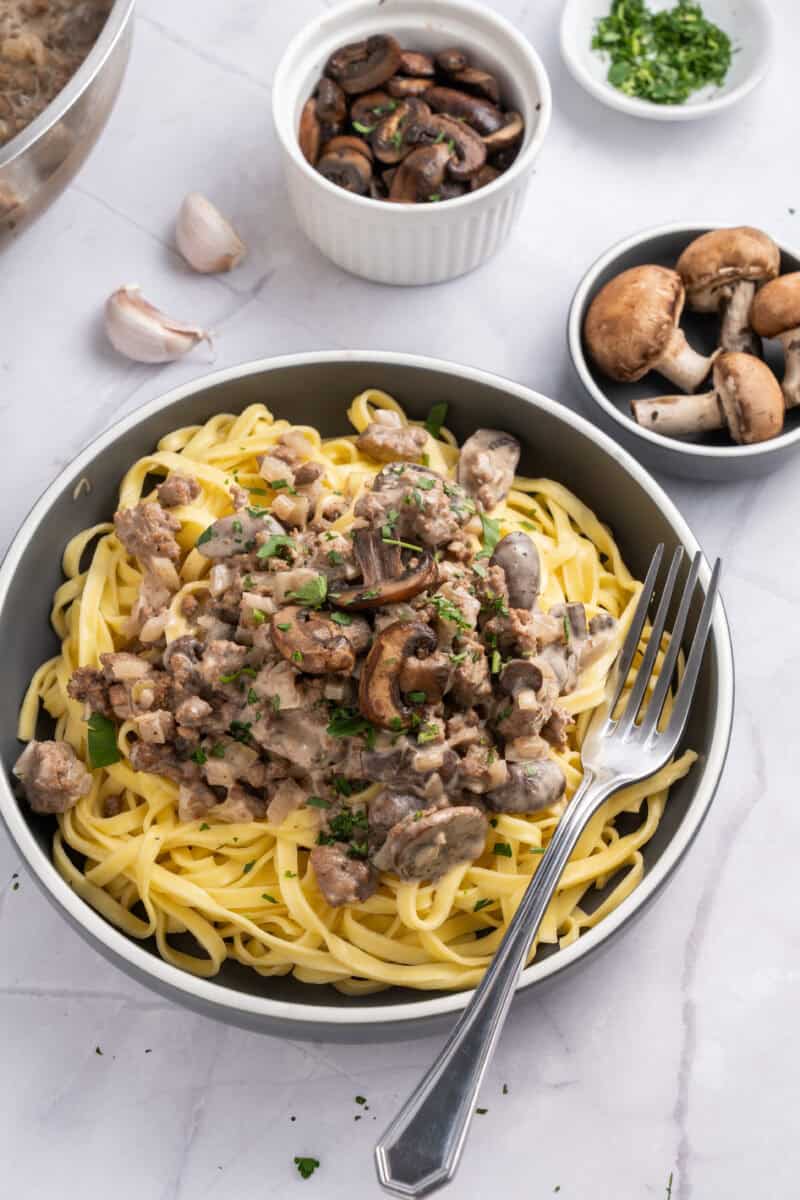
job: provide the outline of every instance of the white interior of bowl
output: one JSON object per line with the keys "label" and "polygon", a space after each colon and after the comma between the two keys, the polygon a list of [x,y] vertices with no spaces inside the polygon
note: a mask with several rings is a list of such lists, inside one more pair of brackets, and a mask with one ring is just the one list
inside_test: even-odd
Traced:
{"label": "white interior of bowl", "polygon": [[[43,853],[2,771],[0,775],[0,813],[29,868],[74,923],[84,929],[129,968],[201,1004],[212,1006],[221,1018],[235,1020],[238,1014],[284,1022],[290,1032],[293,1024],[308,1022],[329,1026],[407,1025],[464,1008],[471,993],[463,992],[383,1006],[364,1007],[356,1001],[345,1007],[315,1005],[310,1013],[308,1007],[232,990],[220,983],[196,977],[164,961],[108,923],[70,888]],[[301,354],[239,365],[185,385],[143,407],[101,435],[72,462],[37,502],[19,531],[0,570],[0,601],[5,595],[23,553],[62,488],[81,478],[96,460],[126,431],[184,398],[239,378],[278,368],[351,361],[375,364],[377,378],[382,364],[394,364],[447,373],[456,382],[465,379],[500,389],[538,410],[553,414],[563,425],[566,438],[574,430],[595,443],[608,457],[617,462],[661,511],[691,558],[700,547],[677,509],[646,471],[626,452],[586,420],[544,396],[485,372],[419,356],[384,352],[342,351]],[[598,947],[648,902],[679,863],[708,811],[724,764],[732,720],[734,682],[730,636],[722,604],[718,600],[712,626],[712,639],[717,665],[717,704],[713,716],[713,731],[692,799],[676,832],[629,899],[570,946],[534,963],[523,972],[519,986],[526,987],[571,966]],[[710,572],[704,560],[700,575],[701,586],[707,588]]]}
{"label": "white interior of bowl", "polygon": [[[276,73],[273,88],[273,113],[278,136],[294,160],[322,187],[340,194],[344,191],[323,177],[308,164],[300,151],[297,134],[302,106],[312,94],[330,54],[342,45],[381,33],[392,33],[407,48],[432,53],[455,45],[466,49],[475,64],[497,76],[504,105],[522,112],[525,122],[523,145],[511,168],[488,187],[495,188],[529,168],[542,143],[550,120],[551,98],[547,75],[539,57],[524,37],[499,15],[464,0],[357,0],[337,7],[301,31],[288,46]],[[401,211],[411,219],[469,203],[477,193],[447,201],[447,205],[392,205],[392,212]],[[354,203],[375,209],[384,203],[344,192]]]}
{"label": "white interior of bowl", "polygon": [[[731,223],[699,222],[691,227],[681,223],[661,226],[636,233],[613,246],[592,264],[580,283],[573,299],[568,320],[568,345],[573,364],[587,392],[594,401],[618,423],[643,440],[689,457],[722,459],[764,457],[784,446],[800,443],[800,425],[795,422],[795,409],[787,420],[792,421],[792,426],[776,437],[751,445],[738,445],[731,440],[713,446],[703,439],[693,441],[666,436],[644,428],[610,399],[598,378],[599,374],[588,363],[584,351],[582,331],[586,310],[598,287],[598,279],[618,260],[634,251],[637,265],[659,260],[658,255],[648,252],[648,246],[666,235],[684,235],[681,249],[702,231],[725,227]],[[780,244],[784,262],[788,257],[790,270],[799,269],[800,253]],[[608,388],[624,389],[632,399],[645,393],[644,385],[612,385]],[[666,380],[654,373],[652,379],[659,382],[652,395],[665,394],[675,390]],[[619,271],[632,264],[627,257]],[[703,319],[713,322],[718,319],[712,315]],[[777,367],[779,376],[783,367]]]}
{"label": "white interior of bowl", "polygon": [[[769,64],[772,41],[772,17],[765,0],[704,0],[702,7],[705,17],[719,26],[732,40],[734,52],[731,65],[722,87],[709,86],[693,93],[683,105],[658,105],[640,98],[627,96],[606,81],[610,58],[607,54],[592,50],[591,43],[597,21],[609,14],[612,0],[568,0],[562,16],[561,37],[562,52],[569,68],[577,80],[593,94],[604,102],[638,116],[662,120],[677,120],[709,115],[738,101],[763,78]],[[649,0],[649,6],[655,10],[674,7],[677,0]]]}

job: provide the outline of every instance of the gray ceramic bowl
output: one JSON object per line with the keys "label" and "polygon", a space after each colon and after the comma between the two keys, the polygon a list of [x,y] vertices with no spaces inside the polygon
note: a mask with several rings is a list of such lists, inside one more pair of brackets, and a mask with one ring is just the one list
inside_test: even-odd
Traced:
{"label": "gray ceramic bowl", "polygon": [[39,116],[0,150],[0,249],[20,233],[60,195],[78,171],[96,142],[110,114],[120,88],[130,51],[134,0],[115,0],[96,44],[71,80]]}
{"label": "gray ceramic bowl", "polygon": [[[75,532],[108,517],[115,507],[120,480],[130,464],[173,428],[204,420],[220,410],[235,412],[262,400],[276,415],[317,426],[328,436],[346,429],[345,411],[352,397],[370,385],[390,391],[418,418],[443,399],[450,404],[447,423],[461,439],[487,420],[521,439],[525,474],[550,475],[576,491],[612,527],[631,568],[642,576],[656,542],[685,546],[691,558],[698,545],[671,501],[638,464],[586,421],[536,393],[492,375],[430,359],[401,354],[361,352],[321,352],[244,364],[193,382],[148,405],[104,433],[61,474],[34,507],[16,537],[0,570],[0,638],[5,648],[3,688],[0,692],[0,748],[5,769],[0,775],[0,811],[23,859],[50,900],[87,940],[121,968],[175,1001],[226,1021],[285,1036],[367,1040],[424,1033],[447,1026],[466,1000],[466,993],[421,993],[397,989],[358,999],[344,997],[332,989],[300,984],[290,978],[264,978],[230,961],[215,980],[200,980],[161,961],[153,946],[128,939],[80,899],[59,876],[50,860],[51,820],[35,816],[14,797],[7,774],[20,750],[15,735],[18,706],[32,671],[58,648],[48,622],[52,593],[61,580],[59,565],[65,543]],[[710,806],[723,766],[732,722],[733,672],[728,626],[719,603],[685,742],[700,752],[700,762],[675,788],[660,828],[644,852],[648,871],[639,887],[614,913],[569,948],[544,957],[523,973],[523,989],[577,964],[606,942],[647,905],[671,875],[696,834]],[[75,484],[85,476],[92,482],[91,492],[73,499]],[[701,585],[707,586],[709,572],[704,565]]]}
{"label": "gray ceramic bowl", "polygon": [[[582,333],[585,316],[592,299],[609,280],[630,267],[651,263],[673,268],[681,252],[696,237],[722,224],[712,223],[701,225],[669,225],[643,231],[613,246],[588,269],[573,298],[568,321],[568,345],[572,363],[585,390],[587,413],[609,434],[649,468],[685,478],[731,482],[763,475],[782,465],[800,451],[800,409],[789,410],[781,436],[753,446],[737,446],[724,431],[702,435],[692,439],[675,439],[647,430],[636,424],[630,412],[631,399],[669,394],[676,389],[655,371],[636,384],[619,384],[602,375],[586,353]],[[710,354],[717,347],[718,317],[685,311],[681,323],[690,343],[701,352]],[[779,344],[765,343],[766,359],[781,379],[783,366]],[[800,270],[800,255],[782,246],[781,273]]]}

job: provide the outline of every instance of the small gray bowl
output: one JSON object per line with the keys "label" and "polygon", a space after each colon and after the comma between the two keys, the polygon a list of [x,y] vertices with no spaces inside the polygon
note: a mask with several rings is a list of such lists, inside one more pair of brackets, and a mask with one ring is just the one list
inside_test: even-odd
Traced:
{"label": "small gray bowl", "polygon": [[[521,441],[523,474],[551,476],[576,492],[613,530],[629,567],[642,579],[656,542],[664,542],[668,556],[679,544],[685,548],[683,575],[699,545],[667,495],[631,457],[581,417],[537,393],[486,372],[404,353],[346,351],[311,353],[246,363],[193,381],[144,406],[99,436],[58,476],[25,519],[0,568],[0,640],[5,648],[0,706],[0,814],[21,857],[49,900],[90,944],[133,977],[180,1004],[216,1018],[278,1036],[373,1041],[445,1031],[470,997],[468,992],[423,992],[397,988],[362,997],[346,997],[330,987],[306,985],[290,977],[265,977],[231,960],[213,980],[196,977],[163,961],[153,944],[128,938],[79,897],[58,873],[50,858],[54,823],[18,801],[9,773],[21,749],[15,735],[19,705],[34,669],[59,650],[49,619],[53,591],[62,581],[60,562],[65,543],[80,530],[107,519],[116,506],[120,481],[133,461],[151,450],[172,429],[203,421],[220,411],[237,413],[256,401],[266,404],[276,417],[317,426],[325,437],[346,429],[346,410],[354,395],[377,385],[394,395],[414,418],[422,419],[436,402],[448,402],[447,424],[461,441],[487,420]],[[690,847],[711,805],[724,765],[732,724],[734,679],[730,636],[722,602],[718,602],[684,741],[700,755],[689,774],[675,784],[658,830],[644,849],[645,874],[637,889],[615,910],[566,949],[547,948],[521,975],[521,991],[582,963],[591,953],[608,944],[661,891]],[[703,599],[698,593],[690,618],[690,637]],[[711,572],[704,561],[700,575],[701,592],[706,590]],[[92,490],[75,489],[84,477]]]}
{"label": "small gray bowl", "polygon": [[[671,394],[677,389],[655,371],[635,384],[616,383],[602,374],[585,351],[583,332],[584,318],[595,295],[613,277],[627,269],[647,263],[673,268],[684,248],[696,237],[726,223],[710,223],[702,225],[667,225],[639,232],[612,247],[593,263],[581,281],[574,296],[568,318],[568,348],[575,371],[585,389],[587,414],[607,433],[651,469],[686,478],[730,483],[767,474],[787,462],[800,448],[800,407],[787,411],[783,434],[771,440],[750,446],[736,445],[724,430],[687,439],[671,438],[640,427],[629,412],[631,399]],[[708,355],[717,347],[718,316],[693,313],[686,308],[680,323],[692,347]],[[766,360],[780,380],[784,368],[778,342],[765,342]],[[781,273],[800,270],[800,255],[781,245]]]}

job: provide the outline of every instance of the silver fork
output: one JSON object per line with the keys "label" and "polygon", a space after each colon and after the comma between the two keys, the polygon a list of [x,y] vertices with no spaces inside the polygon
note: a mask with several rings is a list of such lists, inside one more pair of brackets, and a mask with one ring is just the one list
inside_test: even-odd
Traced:
{"label": "silver fork", "polygon": [[663,555],[663,545],[658,546],[652,560],[635,613],[611,678],[604,703],[595,711],[582,747],[583,780],[564,813],[486,974],[456,1025],[440,1055],[376,1145],[375,1156],[379,1180],[385,1189],[401,1197],[421,1197],[450,1181],[458,1167],[481,1084],[500,1035],[527,955],[562,873],[588,820],[615,791],[653,774],[668,762],[678,745],[686,723],[711,624],[721,564],[716,560],[669,719],[661,731],[658,725],[677,662],[702,558],[699,552],[694,557],[675,618],[670,643],[641,722],[635,721],[651,680],[683,554],[679,547],[673,556],[653,622],[649,640],[622,714],[615,720],[613,715],[635,658]]}

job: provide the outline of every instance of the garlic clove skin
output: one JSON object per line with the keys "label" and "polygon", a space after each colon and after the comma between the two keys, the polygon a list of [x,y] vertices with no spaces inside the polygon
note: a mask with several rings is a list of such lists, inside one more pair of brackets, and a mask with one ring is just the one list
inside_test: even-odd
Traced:
{"label": "garlic clove skin", "polygon": [[204,340],[211,344],[211,335],[202,328],[172,319],[155,307],[142,297],[138,285],[124,285],[111,294],[105,305],[105,328],[112,345],[122,354],[136,361],[150,364],[167,362],[178,359]]}
{"label": "garlic clove skin", "polygon": [[197,271],[203,273],[228,272],[240,263],[246,252],[246,247],[230,223],[209,200],[199,193],[194,192],[187,195],[181,205],[176,224],[176,237],[178,248],[185,259]]}

